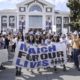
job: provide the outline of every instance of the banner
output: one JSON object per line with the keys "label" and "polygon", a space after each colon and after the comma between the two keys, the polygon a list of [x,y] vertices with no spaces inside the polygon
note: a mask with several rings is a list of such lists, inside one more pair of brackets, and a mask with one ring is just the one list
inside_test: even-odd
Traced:
{"label": "banner", "polygon": [[14,64],[19,67],[29,68],[27,69],[32,68],[42,68],[51,67],[59,65],[66,64],[67,60],[66,55],[66,47],[65,43],[53,43],[49,45],[30,45],[26,44],[23,42],[19,42],[16,49],[16,54],[14,60]]}

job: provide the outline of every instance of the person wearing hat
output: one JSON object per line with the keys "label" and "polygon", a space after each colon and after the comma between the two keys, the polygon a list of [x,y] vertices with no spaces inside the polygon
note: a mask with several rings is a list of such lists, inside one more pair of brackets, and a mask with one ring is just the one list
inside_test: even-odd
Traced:
{"label": "person wearing hat", "polygon": [[80,71],[79,64],[78,57],[80,54],[80,40],[77,32],[74,32],[72,36],[72,46],[73,56],[74,64],[77,70]]}

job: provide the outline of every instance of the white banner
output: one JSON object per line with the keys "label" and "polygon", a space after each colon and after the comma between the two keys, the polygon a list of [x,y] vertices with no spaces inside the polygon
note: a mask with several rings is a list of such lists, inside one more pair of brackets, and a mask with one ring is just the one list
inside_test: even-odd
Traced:
{"label": "white banner", "polygon": [[58,65],[66,64],[67,60],[66,53],[66,47],[65,43],[53,43],[49,45],[36,45],[38,46],[32,45],[29,46],[23,42],[19,43],[21,42],[19,42],[16,49],[16,54],[14,60],[14,64],[19,67],[29,68],[27,69],[32,68],[37,68],[52,67]]}

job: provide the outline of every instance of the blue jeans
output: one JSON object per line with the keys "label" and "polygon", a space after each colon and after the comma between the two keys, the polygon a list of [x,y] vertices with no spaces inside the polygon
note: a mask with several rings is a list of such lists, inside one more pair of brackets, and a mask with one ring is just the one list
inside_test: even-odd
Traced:
{"label": "blue jeans", "polygon": [[74,63],[77,68],[79,68],[79,64],[78,57],[80,54],[80,49],[73,49],[73,57]]}

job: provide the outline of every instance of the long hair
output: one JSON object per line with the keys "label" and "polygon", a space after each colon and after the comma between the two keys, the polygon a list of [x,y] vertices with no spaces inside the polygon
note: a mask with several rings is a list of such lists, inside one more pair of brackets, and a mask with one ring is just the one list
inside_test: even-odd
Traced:
{"label": "long hair", "polygon": [[[33,35],[30,35],[29,35],[27,39],[28,44],[29,43],[33,43],[34,44],[35,43],[35,39]],[[32,36],[33,39],[31,41],[30,38]]]}

